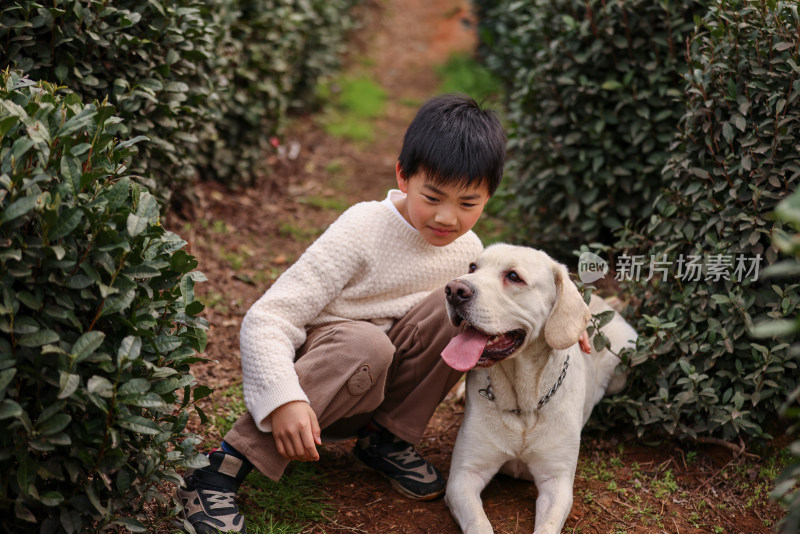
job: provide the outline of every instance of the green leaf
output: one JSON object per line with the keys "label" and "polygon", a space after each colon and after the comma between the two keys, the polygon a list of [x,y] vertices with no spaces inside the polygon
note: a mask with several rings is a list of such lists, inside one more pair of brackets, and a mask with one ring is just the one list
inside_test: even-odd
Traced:
{"label": "green leaf", "polygon": [[71,354],[77,363],[85,359],[95,352],[102,344],[105,338],[105,333],[98,331],[91,331],[85,333],[76,341],[71,350]]}
{"label": "green leaf", "polygon": [[34,209],[41,200],[41,195],[30,195],[19,198],[3,210],[2,217],[0,217],[0,222],[7,222],[22,216]]}
{"label": "green leaf", "polygon": [[624,87],[621,83],[615,80],[608,80],[602,84],[601,88],[608,91],[613,91],[618,90]]}
{"label": "green leaf", "polygon": [[49,491],[41,495],[40,499],[42,503],[49,507],[55,507],[60,505],[64,500],[64,496],[60,493],[56,491]]}
{"label": "green leaf", "polygon": [[82,528],[82,521],[80,513],[74,509],[65,507],[61,507],[60,514],[61,525],[68,534],[80,532]]}
{"label": "green leaf", "polygon": [[142,345],[141,338],[134,336],[126,336],[121,343],[117,353],[117,362],[120,367],[124,360],[134,360],[138,358],[141,350]]}
{"label": "green leaf", "polygon": [[108,515],[108,510],[101,504],[91,483],[89,483],[84,486],[85,488],[86,494],[90,502],[97,511],[104,517]]}
{"label": "green leaf", "polygon": [[144,135],[140,135],[133,138],[119,143],[117,146],[118,149],[126,148],[134,145],[142,141],[149,141],[150,139]]}
{"label": "green leaf", "polygon": [[114,394],[113,388],[113,384],[105,377],[94,375],[87,382],[87,390],[92,394],[98,395],[102,397],[110,397]]}
{"label": "green leaf", "polygon": [[200,313],[204,310],[205,306],[201,301],[194,301],[186,306],[184,310],[186,314],[191,316],[195,316]]}
{"label": "green leaf", "polygon": [[38,522],[34,514],[25,506],[19,501],[15,501],[15,516],[19,519],[27,522],[34,523]]}
{"label": "green leaf", "polygon": [[148,224],[147,219],[132,213],[128,215],[127,220],[126,228],[128,233],[131,237],[135,237],[145,230]]}
{"label": "green leaf", "polygon": [[15,161],[15,165],[20,165],[20,159],[33,147],[35,143],[32,139],[25,137],[19,138],[13,143],[10,156],[13,157]]}
{"label": "green leaf", "polygon": [[197,454],[193,456],[182,461],[180,465],[187,469],[200,469],[204,467],[209,465],[208,457],[204,454]]}
{"label": "green leaf", "polygon": [[133,300],[136,293],[134,289],[132,289],[120,294],[110,296],[106,301],[101,313],[101,317],[122,312],[129,307]]}
{"label": "green leaf", "polygon": [[59,413],[49,418],[42,422],[37,422],[36,429],[40,434],[45,435],[54,434],[61,431],[68,426],[72,419],[71,415],[63,413]]}
{"label": "green leaf", "polygon": [[121,385],[118,390],[118,395],[124,395],[141,394],[148,391],[150,388],[150,383],[148,379],[144,378],[133,378]]}
{"label": "green leaf", "polygon": [[110,210],[115,210],[128,200],[130,193],[130,179],[126,177],[119,180],[106,190],[104,197],[108,200]]}
{"label": "green leaf", "polygon": [[68,373],[64,371],[60,371],[59,390],[57,399],[65,399],[72,395],[80,384],[80,376],[73,373]]}
{"label": "green leaf", "polygon": [[87,106],[77,114],[67,120],[61,128],[57,132],[55,138],[61,138],[70,136],[79,130],[89,128],[93,122],[92,120],[97,113],[95,108]]}
{"label": "green leaf", "polygon": [[152,409],[162,408],[166,408],[167,405],[163,398],[157,394],[149,391],[148,393],[123,396],[118,397],[121,403],[129,405]]}
{"label": "green leaf", "polygon": [[733,129],[731,126],[730,122],[724,122],[722,126],[722,134],[724,138],[726,141],[730,141],[734,136]]}
{"label": "green leaf", "polygon": [[210,395],[214,392],[214,389],[207,386],[202,385],[194,388],[193,391],[193,397],[194,403]]}
{"label": "green leaf", "polygon": [[77,227],[83,216],[83,211],[78,208],[71,208],[61,214],[55,227],[48,237],[52,240],[57,240],[69,234]]}
{"label": "green leaf", "polygon": [[13,116],[8,116],[0,118],[0,138],[4,137],[11,129],[11,128],[15,126],[19,120],[19,117]]}
{"label": "green leaf", "polygon": [[4,392],[8,385],[10,384],[17,372],[17,368],[10,368],[0,372],[0,396]]}
{"label": "green leaf", "polygon": [[49,329],[45,329],[32,334],[23,335],[18,339],[17,344],[26,347],[37,347],[48,344],[56,343],[60,338],[57,333]]}
{"label": "green leaf", "polygon": [[10,418],[16,418],[23,414],[23,410],[21,406],[16,402],[10,399],[5,399],[0,402],[0,420]]}
{"label": "green leaf", "polygon": [[119,518],[114,520],[111,524],[117,524],[122,526],[126,529],[132,532],[147,532],[147,528],[142,523],[135,519],[131,518]]}
{"label": "green leaf", "polygon": [[123,274],[133,279],[147,279],[159,276],[161,275],[161,271],[153,266],[144,264],[130,266],[121,272]]}
{"label": "green leaf", "polygon": [[597,314],[597,318],[599,322],[598,327],[601,328],[612,321],[616,313],[612,310],[608,310]]}
{"label": "green leaf", "polygon": [[194,282],[192,278],[188,275],[184,275],[181,279],[180,286],[180,291],[185,303],[188,304],[194,301]]}
{"label": "green leaf", "polygon": [[131,415],[121,416],[119,422],[120,426],[127,429],[141,434],[152,435],[158,435],[161,431],[160,427],[153,421],[140,416]]}
{"label": "green leaf", "polygon": [[159,215],[157,202],[154,196],[148,192],[143,192],[140,197],[136,212],[137,216],[147,219],[148,221],[153,220]]}
{"label": "green leaf", "polygon": [[76,157],[66,154],[62,156],[60,163],[60,171],[63,181],[70,185],[72,192],[76,195],[81,191],[81,181],[82,173],[80,161]]}

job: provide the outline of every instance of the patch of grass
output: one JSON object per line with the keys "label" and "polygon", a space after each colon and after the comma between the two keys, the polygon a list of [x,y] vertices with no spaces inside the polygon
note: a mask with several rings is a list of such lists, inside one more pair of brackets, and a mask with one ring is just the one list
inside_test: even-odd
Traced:
{"label": "patch of grass", "polygon": [[278,482],[273,481],[254,470],[244,483],[241,494],[246,498],[241,510],[248,520],[248,531],[256,534],[295,533],[303,532],[309,523],[326,521],[325,515],[333,513],[334,509],[327,496],[319,489],[324,480],[315,463],[299,462],[291,464],[289,469]]}
{"label": "patch of grass", "polygon": [[477,61],[469,54],[457,53],[450,56],[446,63],[437,67],[436,71],[441,80],[441,84],[439,88],[439,93],[448,93],[457,92],[467,94],[479,102],[485,101],[495,103],[500,102],[503,91],[502,83],[484,66]]}
{"label": "patch of grass", "polygon": [[387,96],[386,91],[370,78],[365,77],[345,78],[339,80],[340,91],[338,97],[334,99],[336,106],[344,112],[366,120],[378,117],[383,114]]}
{"label": "patch of grass", "polygon": [[653,480],[651,484],[654,489],[654,494],[657,499],[661,499],[670,495],[678,490],[678,485],[674,477],[672,470],[665,470],[663,478],[659,479],[657,478]]}
{"label": "patch of grass", "polygon": [[351,193],[351,189],[348,178],[349,178],[348,170],[341,159],[335,159],[325,166],[325,170],[328,175],[327,184],[335,191],[344,194],[347,198]]}
{"label": "patch of grass", "polygon": [[609,469],[605,461],[602,460],[598,462],[592,462],[588,461],[583,463],[581,470],[582,475],[588,478],[596,479],[604,482],[608,482],[615,478],[615,475],[613,471]]}
{"label": "patch of grass", "polygon": [[423,100],[416,98],[404,97],[399,100],[399,102],[401,105],[415,109],[419,108],[424,102]]}
{"label": "patch of grass", "polygon": [[225,390],[220,392],[215,391],[214,395],[211,397],[212,403],[212,412],[209,416],[210,423],[219,430],[219,436],[225,436],[239,417],[247,411],[243,395],[243,387],[240,383],[232,386]]}
{"label": "patch of grass", "polygon": [[374,138],[373,120],[383,115],[387,96],[386,91],[370,78],[365,76],[355,76],[351,75],[336,78],[326,84],[321,84],[318,90],[318,95],[326,104],[322,119],[323,125],[327,133],[334,136],[362,142],[368,142]]}
{"label": "patch of grass", "polygon": [[212,289],[208,290],[204,293],[201,285],[197,292],[207,309],[213,309],[219,313],[226,314],[229,312],[229,308],[223,303],[224,299],[224,295],[221,293]]}
{"label": "patch of grass", "polygon": [[309,242],[321,235],[322,230],[318,228],[313,228],[303,227],[288,221],[284,221],[279,226],[279,232],[282,237],[288,237],[295,241],[302,242]]}
{"label": "patch of grass", "polygon": [[345,169],[344,165],[341,159],[334,159],[325,166],[325,170],[331,177],[343,175]]}
{"label": "patch of grass", "polygon": [[231,226],[225,221],[221,220],[214,220],[212,223],[212,231],[217,234],[229,234],[232,230]]}
{"label": "patch of grass", "polygon": [[339,198],[335,198],[322,196],[308,196],[299,198],[298,201],[302,204],[308,205],[323,210],[329,210],[339,212],[346,210],[349,206],[347,202]]}
{"label": "patch of grass", "polygon": [[357,117],[338,115],[326,121],[325,128],[326,132],[333,136],[348,139],[352,141],[363,142],[370,142],[374,137],[374,130],[371,124]]}

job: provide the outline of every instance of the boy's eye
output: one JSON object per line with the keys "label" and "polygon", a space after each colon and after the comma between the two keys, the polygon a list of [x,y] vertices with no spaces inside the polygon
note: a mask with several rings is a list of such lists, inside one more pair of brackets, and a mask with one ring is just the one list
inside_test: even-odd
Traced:
{"label": "boy's eye", "polygon": [[462,207],[467,208],[472,208],[474,207],[478,205],[474,203],[462,203]]}
{"label": "boy's eye", "polygon": [[428,200],[430,202],[436,202],[439,200],[435,197],[434,197],[427,195],[423,195],[427,201]]}
{"label": "boy's eye", "polygon": [[477,270],[477,266],[475,263],[471,263],[469,266],[469,273],[472,273],[476,271]]}

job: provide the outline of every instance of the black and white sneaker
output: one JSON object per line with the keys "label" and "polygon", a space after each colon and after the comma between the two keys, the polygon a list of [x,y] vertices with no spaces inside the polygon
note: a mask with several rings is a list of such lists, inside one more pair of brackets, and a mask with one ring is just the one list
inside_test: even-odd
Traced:
{"label": "black and white sneaker", "polygon": [[235,501],[236,493],[252,467],[249,463],[217,449],[209,454],[210,465],[196,471],[185,477],[186,487],[178,488],[177,494],[183,506],[185,520],[195,529],[197,534],[214,534],[227,532],[246,533],[246,526],[244,518],[240,513]]}
{"label": "black and white sneaker", "polygon": [[436,467],[422,458],[411,444],[398,438],[384,428],[372,423],[358,433],[358,439],[353,453],[356,459],[363,464],[378,471],[388,479],[395,490],[411,499],[420,500],[431,500],[441,496],[445,491],[446,481]]}

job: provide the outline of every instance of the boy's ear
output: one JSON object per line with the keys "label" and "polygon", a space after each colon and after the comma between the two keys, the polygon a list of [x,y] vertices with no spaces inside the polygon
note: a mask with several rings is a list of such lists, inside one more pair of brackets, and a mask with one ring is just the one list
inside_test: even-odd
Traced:
{"label": "boy's ear", "polygon": [[402,193],[407,193],[408,181],[401,168],[399,161],[396,164],[396,178],[398,187]]}

